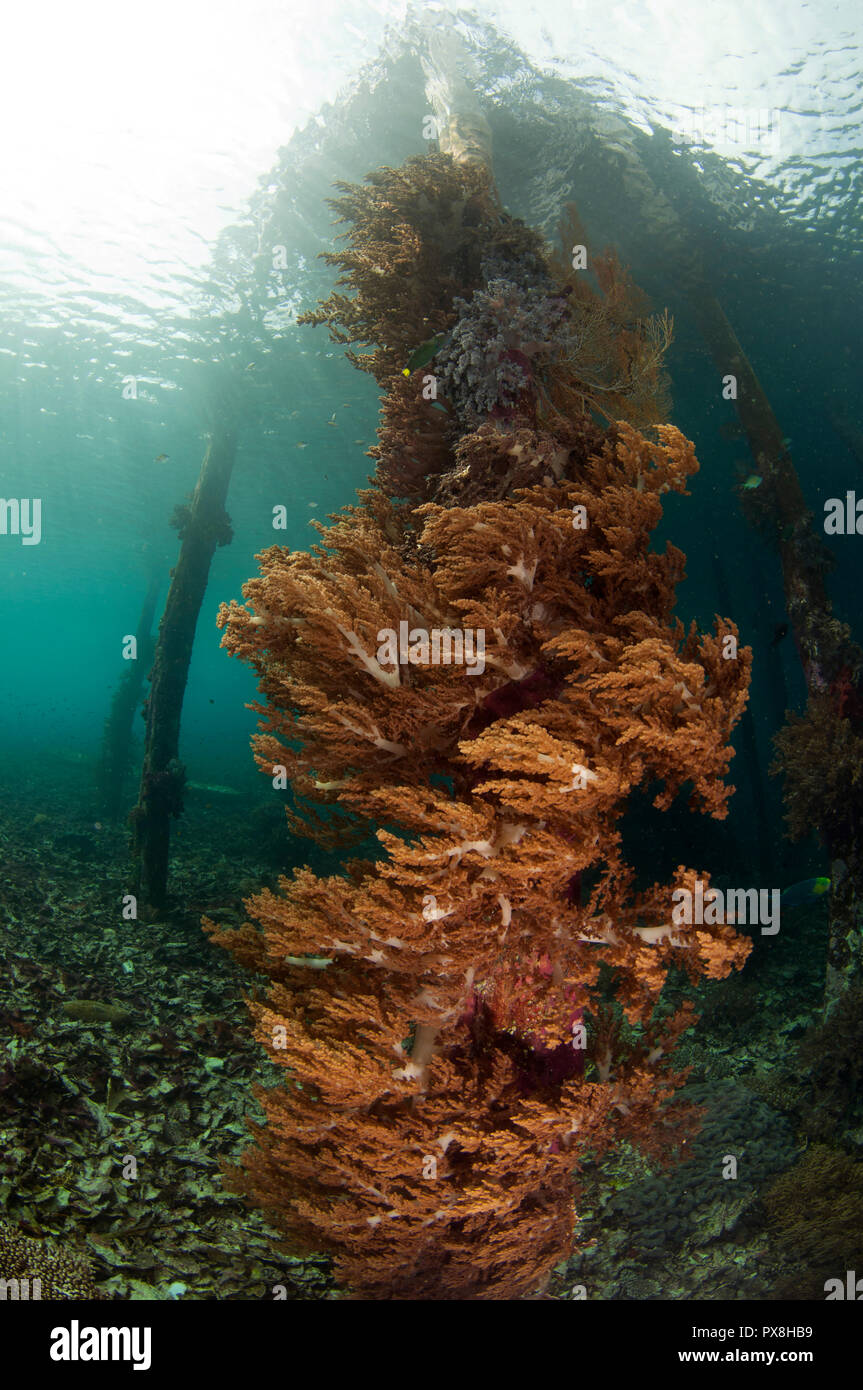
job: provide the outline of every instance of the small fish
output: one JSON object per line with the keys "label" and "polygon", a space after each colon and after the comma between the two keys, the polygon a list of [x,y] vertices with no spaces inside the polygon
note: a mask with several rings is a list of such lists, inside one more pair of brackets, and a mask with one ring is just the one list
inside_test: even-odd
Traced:
{"label": "small fish", "polygon": [[167,454],[162,453],[157,456],[153,461],[157,463],[162,463],[168,461],[169,457]]}
{"label": "small fish", "polygon": [[414,371],[423,366],[427,365],[442,348],[451,335],[444,333],[439,333],[422,344],[411,354],[406,367],[403,371],[404,375],[409,376]]}
{"label": "small fish", "polygon": [[356,445],[361,445],[365,443],[367,441],[357,438],[359,439],[354,439],[353,443]]}
{"label": "small fish", "polygon": [[329,420],[326,423],[328,426],[336,428],[337,426],[335,411]]}
{"label": "small fish", "polygon": [[788,908],[794,908],[816,901],[830,891],[831,881],[830,877],[820,876],[802,881],[783,890],[780,899],[781,906]]}
{"label": "small fish", "polygon": [[789,629],[786,621],[775,626],[773,635],[769,645],[769,649],[775,648],[787,635]]}
{"label": "small fish", "polygon": [[217,784],[208,784],[190,781],[186,785],[189,790],[201,791],[213,794],[234,795],[241,794],[235,789],[228,786]]}
{"label": "small fish", "polygon": [[293,419],[298,418],[300,412],[299,410],[295,410],[290,413],[289,418]]}
{"label": "small fish", "polygon": [[306,442],[298,442],[295,446],[299,449],[304,449],[308,446]]}
{"label": "small fish", "polygon": [[107,1023],[121,1027],[130,1022],[134,1016],[132,1011],[122,1006],[109,1004],[102,1001],[72,1000],[62,1004],[61,1015],[73,1021],[85,1023]]}
{"label": "small fish", "polygon": [[750,474],[742,484],[742,490],[755,490],[762,484],[763,479],[760,475],[754,474]]}

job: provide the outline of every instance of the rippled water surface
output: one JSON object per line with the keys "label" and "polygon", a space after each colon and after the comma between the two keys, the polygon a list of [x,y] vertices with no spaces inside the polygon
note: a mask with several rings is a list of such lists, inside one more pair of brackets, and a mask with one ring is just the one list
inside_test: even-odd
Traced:
{"label": "rippled water surface", "polygon": [[[196,478],[215,399],[230,390],[244,424],[230,504],[237,541],[216,559],[196,653],[201,673],[188,692],[202,738],[214,731],[206,682],[218,679],[238,708],[248,680],[220,659],[211,627],[217,601],[236,593],[262,540],[261,514],[274,497],[291,505],[291,544],[306,544],[309,520],[347,502],[368,471],[377,404],[370,382],[350,369],[323,330],[297,329],[294,320],[332,281],[317,256],[334,238],[324,200],[335,182],[423,150],[424,82],[418,54],[441,29],[442,9],[356,0],[305,7],[265,0],[150,5],[145,15],[92,0],[80,6],[22,5],[2,20],[6,72],[0,91],[0,482],[5,496],[45,496],[44,542],[38,554],[3,545],[0,578],[29,616],[5,632],[0,701],[21,720],[17,734],[41,744],[47,717],[77,745],[94,738],[115,665],[100,633],[128,628],[152,564],[172,564],[176,542],[166,520]],[[664,252],[663,206],[670,205],[709,260],[724,302],[795,442],[802,474],[813,469],[826,432],[839,454],[860,430],[853,323],[859,323],[860,42],[854,4],[629,4],[606,7],[585,3],[523,5],[506,0],[465,10],[443,7],[472,54],[469,78],[493,118],[498,180],[508,207],[551,233],[562,201],[575,196],[597,240],[615,240],[654,299],[677,311],[677,416],[694,434],[700,425],[687,323]],[[275,227],[284,240],[287,263],[277,286],[262,283],[258,252]],[[642,219],[621,214],[621,195],[648,197]],[[57,588],[76,594],[76,609],[60,612]],[[710,483],[701,478],[701,503],[710,510]],[[65,674],[60,690],[49,675],[59,661]]]}

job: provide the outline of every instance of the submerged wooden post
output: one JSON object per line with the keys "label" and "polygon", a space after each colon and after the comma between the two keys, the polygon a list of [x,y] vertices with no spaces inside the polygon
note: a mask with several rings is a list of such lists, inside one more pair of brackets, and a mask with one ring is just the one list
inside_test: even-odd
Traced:
{"label": "submerged wooden post", "polygon": [[[762,481],[754,501],[764,518],[771,521],[781,562],[786,606],[810,696],[834,690],[843,679],[862,697],[863,652],[852,640],[849,629],[835,617],[823,577],[829,561],[823,539],[815,529],[783,432],[759,380],[710,285],[702,263],[672,205],[634,156],[627,161],[625,182],[628,192],[638,201],[645,224],[662,228],[663,243],[673,250],[696,321],[721,376],[736,377],[736,393],[732,398]],[[440,150],[460,161],[482,163],[492,175],[491,129],[477,102],[478,84],[470,82],[470,62],[463,41],[450,25],[430,27],[423,61],[427,95],[438,121]],[[846,819],[844,831],[833,835],[830,845],[832,888],[826,995],[828,1005],[854,977],[863,973],[863,802],[863,794]],[[835,719],[842,717],[837,701]]]}
{"label": "submerged wooden post", "polygon": [[161,908],[166,900],[171,818],[182,813],[186,771],[178,758],[181,713],[198,616],[207,585],[212,558],[216,548],[229,543],[233,536],[225,506],[236,446],[233,432],[221,426],[210,440],[190,506],[180,509],[181,554],[174,569],[159,632],[146,711],[146,745],[138,803],[132,814],[139,895],[149,907]]}
{"label": "submerged wooden post", "polygon": [[[830,559],[822,537],[815,529],[786,442],[766,395],[717,299],[701,285],[690,283],[691,302],[703,335],[718,368],[737,377],[737,412],[762,481],[753,503],[771,515],[782,569],[786,607],[802,664],[810,697],[834,691],[844,671],[850,683],[860,673],[863,657],[848,628],[835,617],[823,577]],[[827,847],[831,862],[830,922],[824,1004],[829,1008],[852,981],[860,976],[863,958],[860,946],[863,914],[863,796],[859,807],[849,807],[840,829],[831,835]],[[836,697],[832,717],[836,721],[843,717]]]}
{"label": "submerged wooden post", "polygon": [[124,794],[131,768],[134,715],[138,707],[145,675],[149,669],[153,653],[152,626],[160,580],[155,575],[150,581],[142,607],[136,631],[136,659],[128,663],[114,693],[105,726],[98,776],[99,793],[103,814],[111,821],[118,820],[123,810]]}
{"label": "submerged wooden post", "polygon": [[[425,90],[438,127],[438,143],[441,154],[450,154],[456,163],[483,165],[493,181],[492,130],[478,100],[479,78],[470,80],[473,63],[461,36],[448,21],[429,27],[426,37],[426,50],[421,59],[426,81]],[[498,198],[497,189],[493,188],[494,196]]]}
{"label": "submerged wooden post", "polygon": [[[642,225],[661,236],[664,255],[672,257],[700,332],[721,377],[736,377],[736,395],[731,398],[762,482],[757,491],[746,494],[746,511],[759,514],[772,530],[781,564],[786,606],[811,700],[830,692],[837,734],[842,717],[850,717],[858,735],[862,720],[842,714],[841,687],[846,687],[845,706],[860,705],[863,654],[845,625],[834,616],[824,577],[830,559],[821,533],[814,527],[784,434],[764,390],[710,284],[703,262],[674,206],[633,153],[627,158],[625,140],[615,147],[626,162],[622,183],[636,204]],[[863,976],[863,794],[860,790],[840,818],[843,828],[831,834],[827,848],[831,861],[830,931],[825,996],[828,1009],[849,983]]]}

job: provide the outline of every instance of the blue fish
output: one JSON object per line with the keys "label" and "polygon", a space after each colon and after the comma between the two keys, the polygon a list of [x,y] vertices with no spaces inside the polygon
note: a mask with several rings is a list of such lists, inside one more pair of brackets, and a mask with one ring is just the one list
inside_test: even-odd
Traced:
{"label": "blue fish", "polygon": [[782,907],[789,908],[795,908],[816,901],[828,893],[831,887],[831,881],[829,877],[820,876],[802,881],[783,890],[780,901]]}

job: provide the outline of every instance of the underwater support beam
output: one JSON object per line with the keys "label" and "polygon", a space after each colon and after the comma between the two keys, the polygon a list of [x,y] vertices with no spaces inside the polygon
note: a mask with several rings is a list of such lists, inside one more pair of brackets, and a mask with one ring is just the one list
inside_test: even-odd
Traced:
{"label": "underwater support beam", "polygon": [[185,771],[178,757],[182,707],[198,617],[207,586],[212,558],[217,547],[229,543],[231,532],[225,505],[236,449],[234,432],[223,427],[212,437],[181,530],[182,541],[178,562],[174,569],[160,626],[151,678],[151,690],[146,706],[146,743],[138,803],[132,813],[138,893],[149,907],[162,908],[166,899],[171,817],[182,813]]}
{"label": "underwater support beam", "polygon": [[[758,746],[751,703],[748,699],[740,721],[741,742],[744,754],[756,825],[755,837],[759,862],[762,867],[772,872],[774,865],[773,845],[768,830],[768,819],[764,780],[758,752]],[[721,555],[713,554],[713,571],[720,612],[727,613],[732,612],[732,600]]]}
{"label": "underwater support beam", "polygon": [[[663,256],[674,255],[681,284],[702,336],[721,376],[736,375],[738,390],[735,405],[754,460],[765,477],[759,490],[751,495],[773,520],[780,556],[786,605],[810,695],[830,688],[845,675],[859,688],[863,666],[863,653],[853,641],[848,628],[834,616],[824,581],[825,547],[813,524],[784,436],[767,396],[710,285],[699,249],[669,194],[656,184],[635,149],[622,120],[612,132],[617,182],[631,205],[633,215],[645,229],[654,229]],[[831,896],[826,998],[827,1008],[853,978],[863,979],[863,831],[856,828],[863,816],[855,807],[845,837],[834,837],[829,849],[834,886]],[[599,140],[609,139],[610,130],[606,114]]]}
{"label": "underwater support beam", "polygon": [[485,167],[491,177],[493,196],[500,202],[494,183],[491,128],[479,102],[480,79],[462,36],[456,29],[450,16],[441,15],[428,22],[426,30],[426,51],[420,58],[425,77],[425,91],[437,124],[438,144],[441,154],[450,154],[457,164],[477,164]]}
{"label": "underwater support beam", "polygon": [[103,814],[112,822],[118,821],[123,811],[124,794],[131,769],[134,716],[139,703],[145,675],[151,664],[154,648],[152,627],[160,581],[155,574],[150,580],[141,610],[135,635],[136,659],[128,663],[114,693],[105,726],[98,778]]}
{"label": "underwater support beam", "polygon": [[[719,370],[737,377],[737,412],[757,467],[764,474],[776,526],[786,605],[810,696],[830,687],[843,671],[860,672],[862,657],[846,626],[835,617],[824,581],[824,545],[813,526],[798,477],[780,427],[768,399],[723,310],[703,279],[689,276],[687,288],[698,325]],[[863,934],[863,846],[859,843],[857,816],[848,815],[846,836],[834,836],[830,846],[832,890],[824,1004],[828,1009],[851,982],[863,975],[863,952],[859,947]]]}
{"label": "underwater support beam", "polygon": [[[712,293],[698,255],[689,245],[681,257],[684,284],[700,331],[720,372],[737,376],[737,412],[754,460],[769,481],[777,531],[786,606],[810,692],[819,689],[819,682],[835,679],[843,669],[860,672],[862,658],[847,629],[835,618],[824,582],[819,553],[822,543],[813,528],[802,489],[780,426],[760,382],[716,296]],[[423,64],[427,94],[438,122],[440,151],[451,153],[458,162],[482,162],[493,177],[491,129],[475,98],[479,85],[468,82],[470,64],[464,42],[451,26],[429,31]],[[851,980],[863,972],[863,952],[851,948],[863,940],[863,847],[854,831],[849,831],[848,842],[829,845],[833,883],[825,997],[827,1008]],[[684,249],[683,225],[668,201],[641,167],[633,184],[643,200],[662,210],[666,226]]]}

